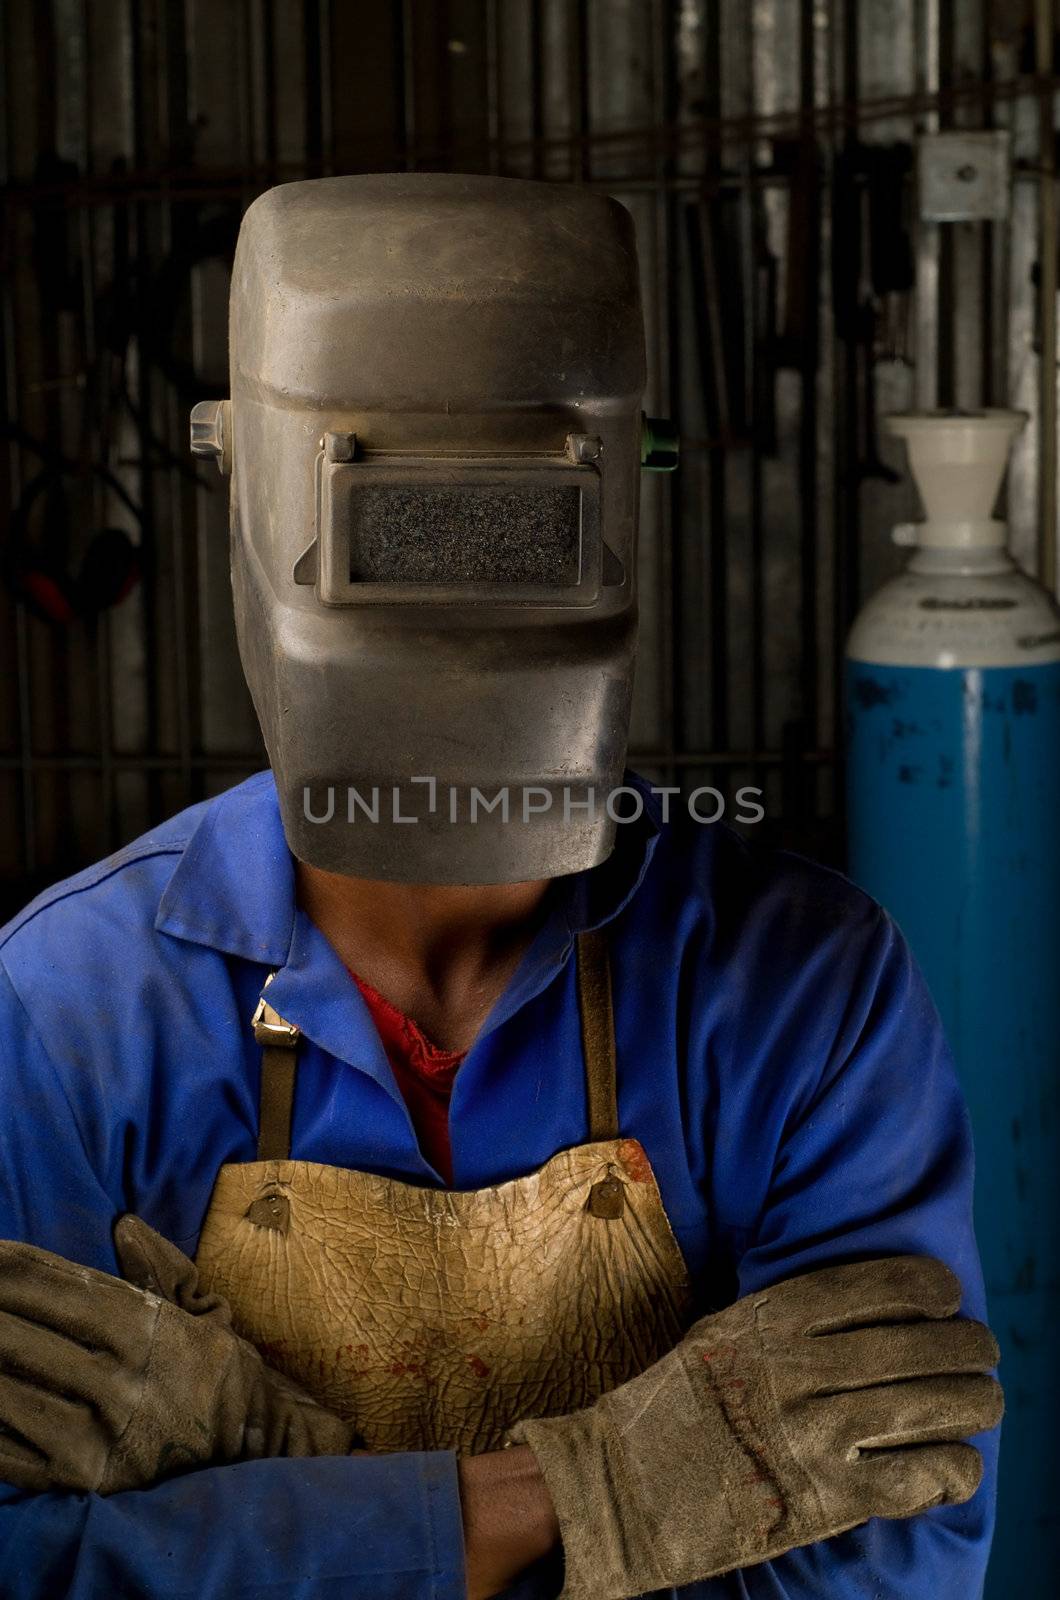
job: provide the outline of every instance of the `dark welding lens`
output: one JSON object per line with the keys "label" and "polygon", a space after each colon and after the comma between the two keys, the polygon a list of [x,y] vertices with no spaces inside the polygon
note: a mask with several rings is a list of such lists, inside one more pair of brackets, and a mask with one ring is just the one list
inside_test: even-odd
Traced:
{"label": "dark welding lens", "polygon": [[574,587],[579,583],[581,546],[581,492],[575,485],[536,488],[464,484],[457,486],[420,485],[355,487],[348,497],[350,583],[427,585],[496,584]]}

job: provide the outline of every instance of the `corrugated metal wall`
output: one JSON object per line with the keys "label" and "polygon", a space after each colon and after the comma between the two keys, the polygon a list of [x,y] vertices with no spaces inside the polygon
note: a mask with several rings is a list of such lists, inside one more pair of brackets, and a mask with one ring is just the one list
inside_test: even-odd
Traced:
{"label": "corrugated metal wall", "polygon": [[[650,345],[649,410],[680,418],[684,467],[673,481],[646,483],[642,549],[642,639],[633,745],[640,768],[671,780],[765,787],[771,831],[826,860],[842,856],[835,665],[858,600],[897,568],[888,528],[917,510],[893,446],[871,439],[870,412],[926,404],[1037,404],[1036,298],[1039,80],[1034,80],[1033,0],[403,0],[8,0],[3,13],[3,349],[10,526],[0,604],[0,870],[6,906],[261,764],[259,738],[238,666],[228,595],[225,497],[220,479],[186,454],[189,405],[225,391],[227,266],[242,210],[261,189],[288,177],[387,168],[483,170],[600,184],[631,208],[640,234]],[[1011,223],[920,224],[907,160],[917,133],[944,126],[1012,128],[1017,161]],[[1038,452],[1034,426],[1020,441],[1008,499],[1018,555],[1036,567]]]}

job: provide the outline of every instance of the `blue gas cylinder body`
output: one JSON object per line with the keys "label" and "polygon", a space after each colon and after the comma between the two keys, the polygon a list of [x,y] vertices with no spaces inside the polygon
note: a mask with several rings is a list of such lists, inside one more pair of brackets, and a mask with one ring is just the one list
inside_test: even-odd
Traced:
{"label": "blue gas cylinder body", "polygon": [[846,672],[849,874],[888,909],[909,940],[940,1010],[971,1111],[976,1145],[976,1224],[1006,1398],[997,1530],[985,1593],[1045,1600],[1060,1589],[1060,1522],[1046,1445],[1060,1433],[1060,725],[1060,612],[1044,590],[1024,575],[996,543],[993,548],[920,548],[905,572],[871,599],[851,631]]}

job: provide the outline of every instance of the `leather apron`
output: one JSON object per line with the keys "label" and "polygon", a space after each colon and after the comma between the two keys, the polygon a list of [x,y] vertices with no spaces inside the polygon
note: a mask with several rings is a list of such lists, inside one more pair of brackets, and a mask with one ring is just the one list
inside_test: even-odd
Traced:
{"label": "leather apron", "polygon": [[688,1271],[668,1222],[648,1156],[636,1139],[618,1137],[614,1036],[606,939],[596,932],[578,938],[578,990],[589,1109],[589,1142],[559,1152],[535,1173],[467,1193],[427,1188],[355,1170],[288,1158],[299,1033],[261,999],[254,1026],[263,1051],[258,1160],[221,1167],[196,1255],[202,1286],[227,1298],[236,1330],[321,1403],[356,1424],[369,1450],[455,1450],[466,1455],[498,1447],[507,1428],[524,1417],[575,1411],[658,1360],[685,1332],[689,1305]]}

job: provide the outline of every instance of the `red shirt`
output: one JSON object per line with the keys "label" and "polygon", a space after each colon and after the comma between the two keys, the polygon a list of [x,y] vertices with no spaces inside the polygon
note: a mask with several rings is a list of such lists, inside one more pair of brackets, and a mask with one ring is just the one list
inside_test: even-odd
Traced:
{"label": "red shirt", "polygon": [[449,1105],[456,1073],[467,1051],[446,1051],[435,1045],[414,1022],[354,972],[353,977],[373,1019],[411,1118],[423,1155],[451,1187],[452,1183],[452,1163],[448,1121]]}

